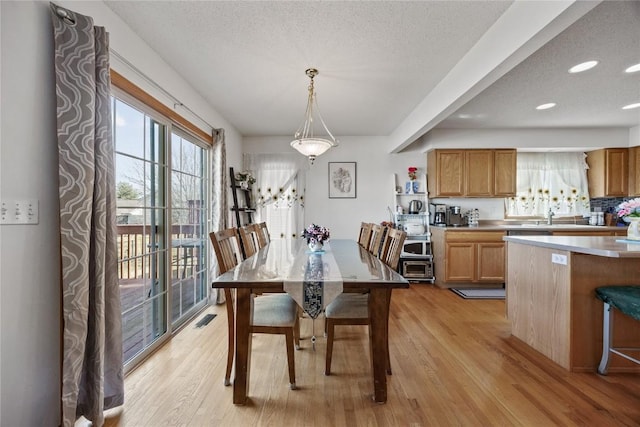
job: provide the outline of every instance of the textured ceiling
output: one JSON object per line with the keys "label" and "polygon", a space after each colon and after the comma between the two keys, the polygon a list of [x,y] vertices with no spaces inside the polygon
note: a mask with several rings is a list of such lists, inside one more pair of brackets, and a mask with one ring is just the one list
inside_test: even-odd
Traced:
{"label": "textured ceiling", "polygon": [[[429,94],[513,3],[506,1],[327,2],[155,1],[106,1],[107,5],[215,108],[245,136],[274,135],[292,135],[301,122],[306,102],[308,80],[303,71],[313,66],[320,70],[316,85],[319,108],[328,126],[336,136],[359,135],[390,135]],[[440,127],[521,127],[632,126],[640,124],[640,110],[621,112],[619,105],[640,101],[640,73],[630,76],[621,75],[621,68],[640,61],[640,2],[603,2],[443,122]],[[575,63],[592,58],[601,60],[601,66],[587,73],[569,76],[565,71]],[[558,103],[558,107],[540,114],[534,106],[551,101]],[[472,119],[460,119],[460,114],[470,115]]]}
{"label": "textured ceiling", "polygon": [[[623,73],[628,66],[640,63],[640,2],[609,2],[602,3],[508,73],[486,90],[437,126],[446,128],[583,127],[631,127],[640,125],[640,109],[622,111],[621,106],[640,102],[640,72],[632,74]],[[588,60],[599,60],[598,66],[583,73],[571,74],[567,72],[570,67]],[[537,111],[534,107],[549,102],[557,103],[556,107],[549,110]]]}

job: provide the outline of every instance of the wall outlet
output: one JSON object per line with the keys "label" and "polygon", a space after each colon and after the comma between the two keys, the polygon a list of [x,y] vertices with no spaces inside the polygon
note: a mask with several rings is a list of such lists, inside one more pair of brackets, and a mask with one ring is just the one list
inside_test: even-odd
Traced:
{"label": "wall outlet", "polygon": [[25,200],[2,200],[0,210],[0,224],[38,224],[39,220],[39,203],[37,199],[27,199]]}
{"label": "wall outlet", "polygon": [[553,253],[552,254],[551,259],[552,263],[564,265],[567,265],[567,257],[568,256],[559,254]]}

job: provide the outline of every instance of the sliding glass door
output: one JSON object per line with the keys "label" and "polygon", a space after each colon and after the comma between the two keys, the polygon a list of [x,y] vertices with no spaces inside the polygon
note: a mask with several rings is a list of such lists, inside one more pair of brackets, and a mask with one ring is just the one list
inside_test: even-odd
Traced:
{"label": "sliding glass door", "polygon": [[171,310],[171,320],[175,328],[188,319],[190,314],[205,304],[207,295],[205,259],[206,251],[209,246],[207,232],[205,225],[207,216],[206,190],[208,182],[206,178],[206,150],[189,140],[189,135],[178,130],[171,133],[171,212],[172,246],[171,293],[172,297]]}
{"label": "sliding glass door", "polygon": [[170,121],[154,115],[143,107],[113,97],[113,131],[116,149],[116,169],[119,271],[122,309],[123,349],[125,368],[133,365],[155,347],[175,328],[191,317],[200,308],[206,304],[207,296],[205,260],[208,249],[206,219],[208,215],[206,193],[207,151],[187,134],[175,129]]}

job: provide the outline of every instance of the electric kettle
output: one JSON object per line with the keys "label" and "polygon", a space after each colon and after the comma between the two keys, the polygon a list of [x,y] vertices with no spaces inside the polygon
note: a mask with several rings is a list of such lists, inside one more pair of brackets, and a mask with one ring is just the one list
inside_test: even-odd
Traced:
{"label": "electric kettle", "polygon": [[424,206],[423,205],[422,201],[418,200],[412,200],[409,202],[409,206],[408,213],[411,214],[418,214],[422,208]]}

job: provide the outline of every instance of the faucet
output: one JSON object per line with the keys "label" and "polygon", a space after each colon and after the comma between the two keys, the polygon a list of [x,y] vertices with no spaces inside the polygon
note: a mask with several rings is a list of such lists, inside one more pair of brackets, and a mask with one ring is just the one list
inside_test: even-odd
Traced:
{"label": "faucet", "polygon": [[552,225],[553,220],[552,219],[554,215],[554,213],[550,207],[548,214],[547,223],[547,225]]}

